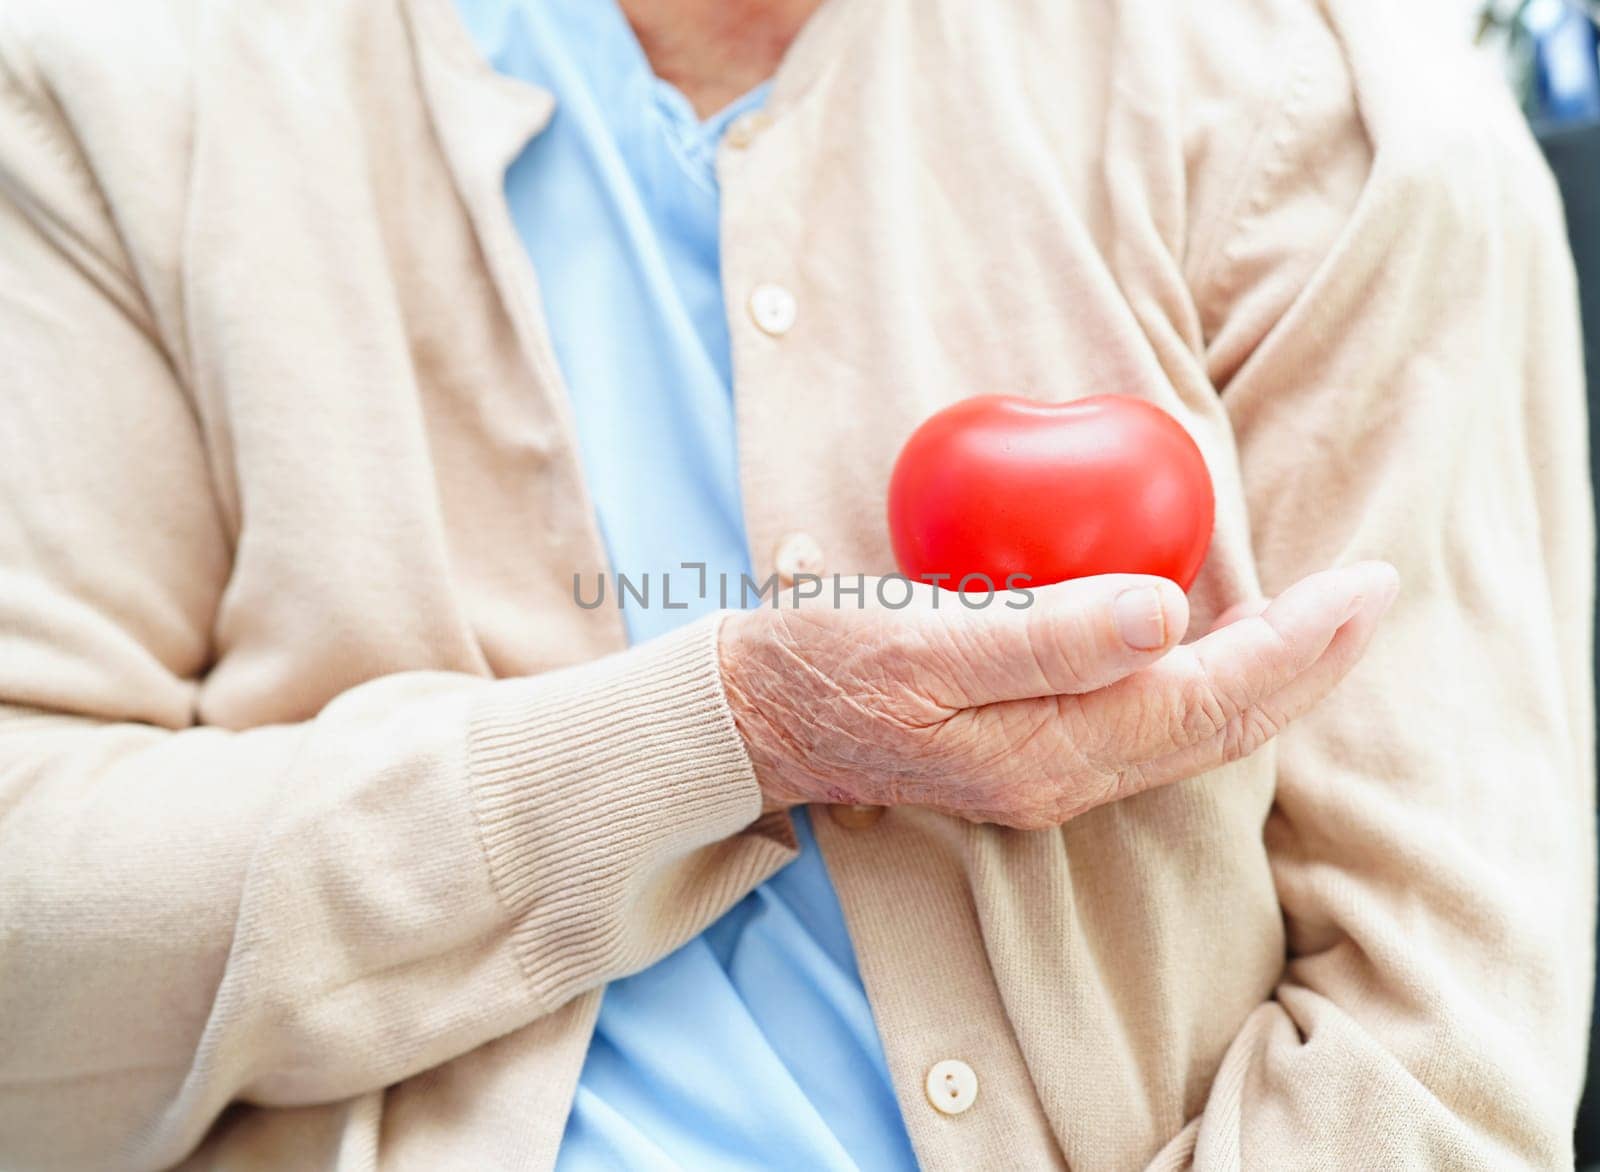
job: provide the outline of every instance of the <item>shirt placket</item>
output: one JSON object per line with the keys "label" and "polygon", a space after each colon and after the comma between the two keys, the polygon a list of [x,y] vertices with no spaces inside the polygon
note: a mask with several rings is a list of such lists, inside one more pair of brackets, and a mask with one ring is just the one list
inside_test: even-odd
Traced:
{"label": "shirt placket", "polygon": [[[990,971],[967,877],[966,825],[925,810],[836,805],[812,818],[818,846],[839,896],[901,1108],[919,1160],[927,1168],[992,1167],[995,1152],[1015,1153],[1020,1168],[1065,1167]],[[795,450],[789,412],[826,413],[848,429],[848,406],[827,401],[840,390],[800,384],[798,354],[831,344],[807,317],[807,270],[822,262],[827,242],[788,193],[802,188],[789,169],[804,165],[798,149],[786,145],[785,111],[777,102],[729,128],[717,160],[722,194],[722,267],[730,331],[746,526],[755,576],[789,587],[802,575],[845,574],[851,583],[864,566],[851,538],[818,523],[810,486],[827,473],[824,460],[850,458],[846,441],[817,452]]]}

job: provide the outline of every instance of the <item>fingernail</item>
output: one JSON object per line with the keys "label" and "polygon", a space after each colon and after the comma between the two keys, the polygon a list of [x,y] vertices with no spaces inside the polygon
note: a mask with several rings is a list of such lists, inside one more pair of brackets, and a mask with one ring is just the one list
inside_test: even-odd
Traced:
{"label": "fingernail", "polygon": [[1141,650],[1157,649],[1166,642],[1166,619],[1161,597],[1155,588],[1146,586],[1127,589],[1117,596],[1113,604],[1113,616],[1120,635],[1129,646]]}

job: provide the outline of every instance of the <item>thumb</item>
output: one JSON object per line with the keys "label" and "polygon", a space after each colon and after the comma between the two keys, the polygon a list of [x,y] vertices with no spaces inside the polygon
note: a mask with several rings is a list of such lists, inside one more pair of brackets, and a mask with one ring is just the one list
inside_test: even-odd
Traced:
{"label": "thumb", "polygon": [[1149,575],[1107,573],[1028,590],[997,593],[981,610],[961,605],[945,612],[944,635],[961,667],[960,685],[970,706],[1053,695],[1084,693],[1102,688],[1159,659],[1181,640],[1188,624],[1189,606],[1183,590],[1171,580]]}

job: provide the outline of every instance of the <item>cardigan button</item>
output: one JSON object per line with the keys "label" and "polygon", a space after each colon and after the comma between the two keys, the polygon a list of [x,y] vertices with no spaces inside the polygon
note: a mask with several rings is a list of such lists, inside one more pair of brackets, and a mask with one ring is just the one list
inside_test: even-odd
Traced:
{"label": "cardigan button", "polygon": [[978,1089],[977,1075],[968,1064],[958,1059],[946,1059],[934,1064],[929,1070],[926,1078],[925,1089],[929,1102],[942,1113],[949,1115],[958,1115],[969,1109],[975,1100]]}
{"label": "cardigan button", "polygon": [[833,804],[828,807],[829,815],[834,822],[842,827],[853,830],[860,830],[870,828],[880,820],[884,812],[884,807],[873,805]]}
{"label": "cardigan button", "polygon": [[748,307],[752,319],[760,331],[777,338],[787,333],[794,326],[797,316],[797,304],[794,295],[781,285],[767,283],[758,285],[750,293]]}
{"label": "cardigan button", "polygon": [[769,117],[760,111],[750,111],[734,119],[725,132],[724,139],[734,149],[743,149],[752,145],[766,127]]}
{"label": "cardigan button", "polygon": [[821,576],[824,558],[821,549],[815,538],[805,532],[795,532],[787,535],[779,541],[774,554],[774,567],[784,585],[793,585],[799,575]]}

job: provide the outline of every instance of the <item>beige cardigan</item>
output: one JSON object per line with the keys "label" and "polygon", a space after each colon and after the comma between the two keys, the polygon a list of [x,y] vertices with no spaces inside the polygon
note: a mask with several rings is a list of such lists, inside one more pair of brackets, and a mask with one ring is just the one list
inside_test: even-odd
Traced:
{"label": "beige cardigan", "polygon": [[[915,1148],[928,1169],[1561,1167],[1582,1072],[1594,883],[1589,615],[1593,543],[1573,283],[1551,184],[1511,105],[1419,5],[1297,0],[829,0],[777,75],[767,127],[720,157],[746,520],[759,577],[794,533],[815,538],[829,572],[888,571],[883,492],[896,446],[934,408],[976,392],[1143,395],[1182,418],[1207,453],[1218,489],[1217,538],[1192,596],[1197,628],[1237,600],[1338,561],[1389,558],[1404,587],[1362,667],[1317,711],[1249,760],[1038,833],[972,825],[904,807],[865,827],[817,818]],[[0,9],[0,933],[0,1168],[541,1169],[551,1165],[604,983],[670,952],[793,856],[786,814],[766,814],[719,685],[712,621],[629,652],[616,610],[575,607],[571,575],[604,567],[531,269],[501,199],[502,169],[551,112],[548,96],[498,78],[474,57],[449,0],[8,0]],[[976,1106],[947,1117],[924,1101],[925,1070],[950,1056],[978,1072]],[[744,306],[760,282],[791,289],[799,315],[782,337],[759,332]]]}

